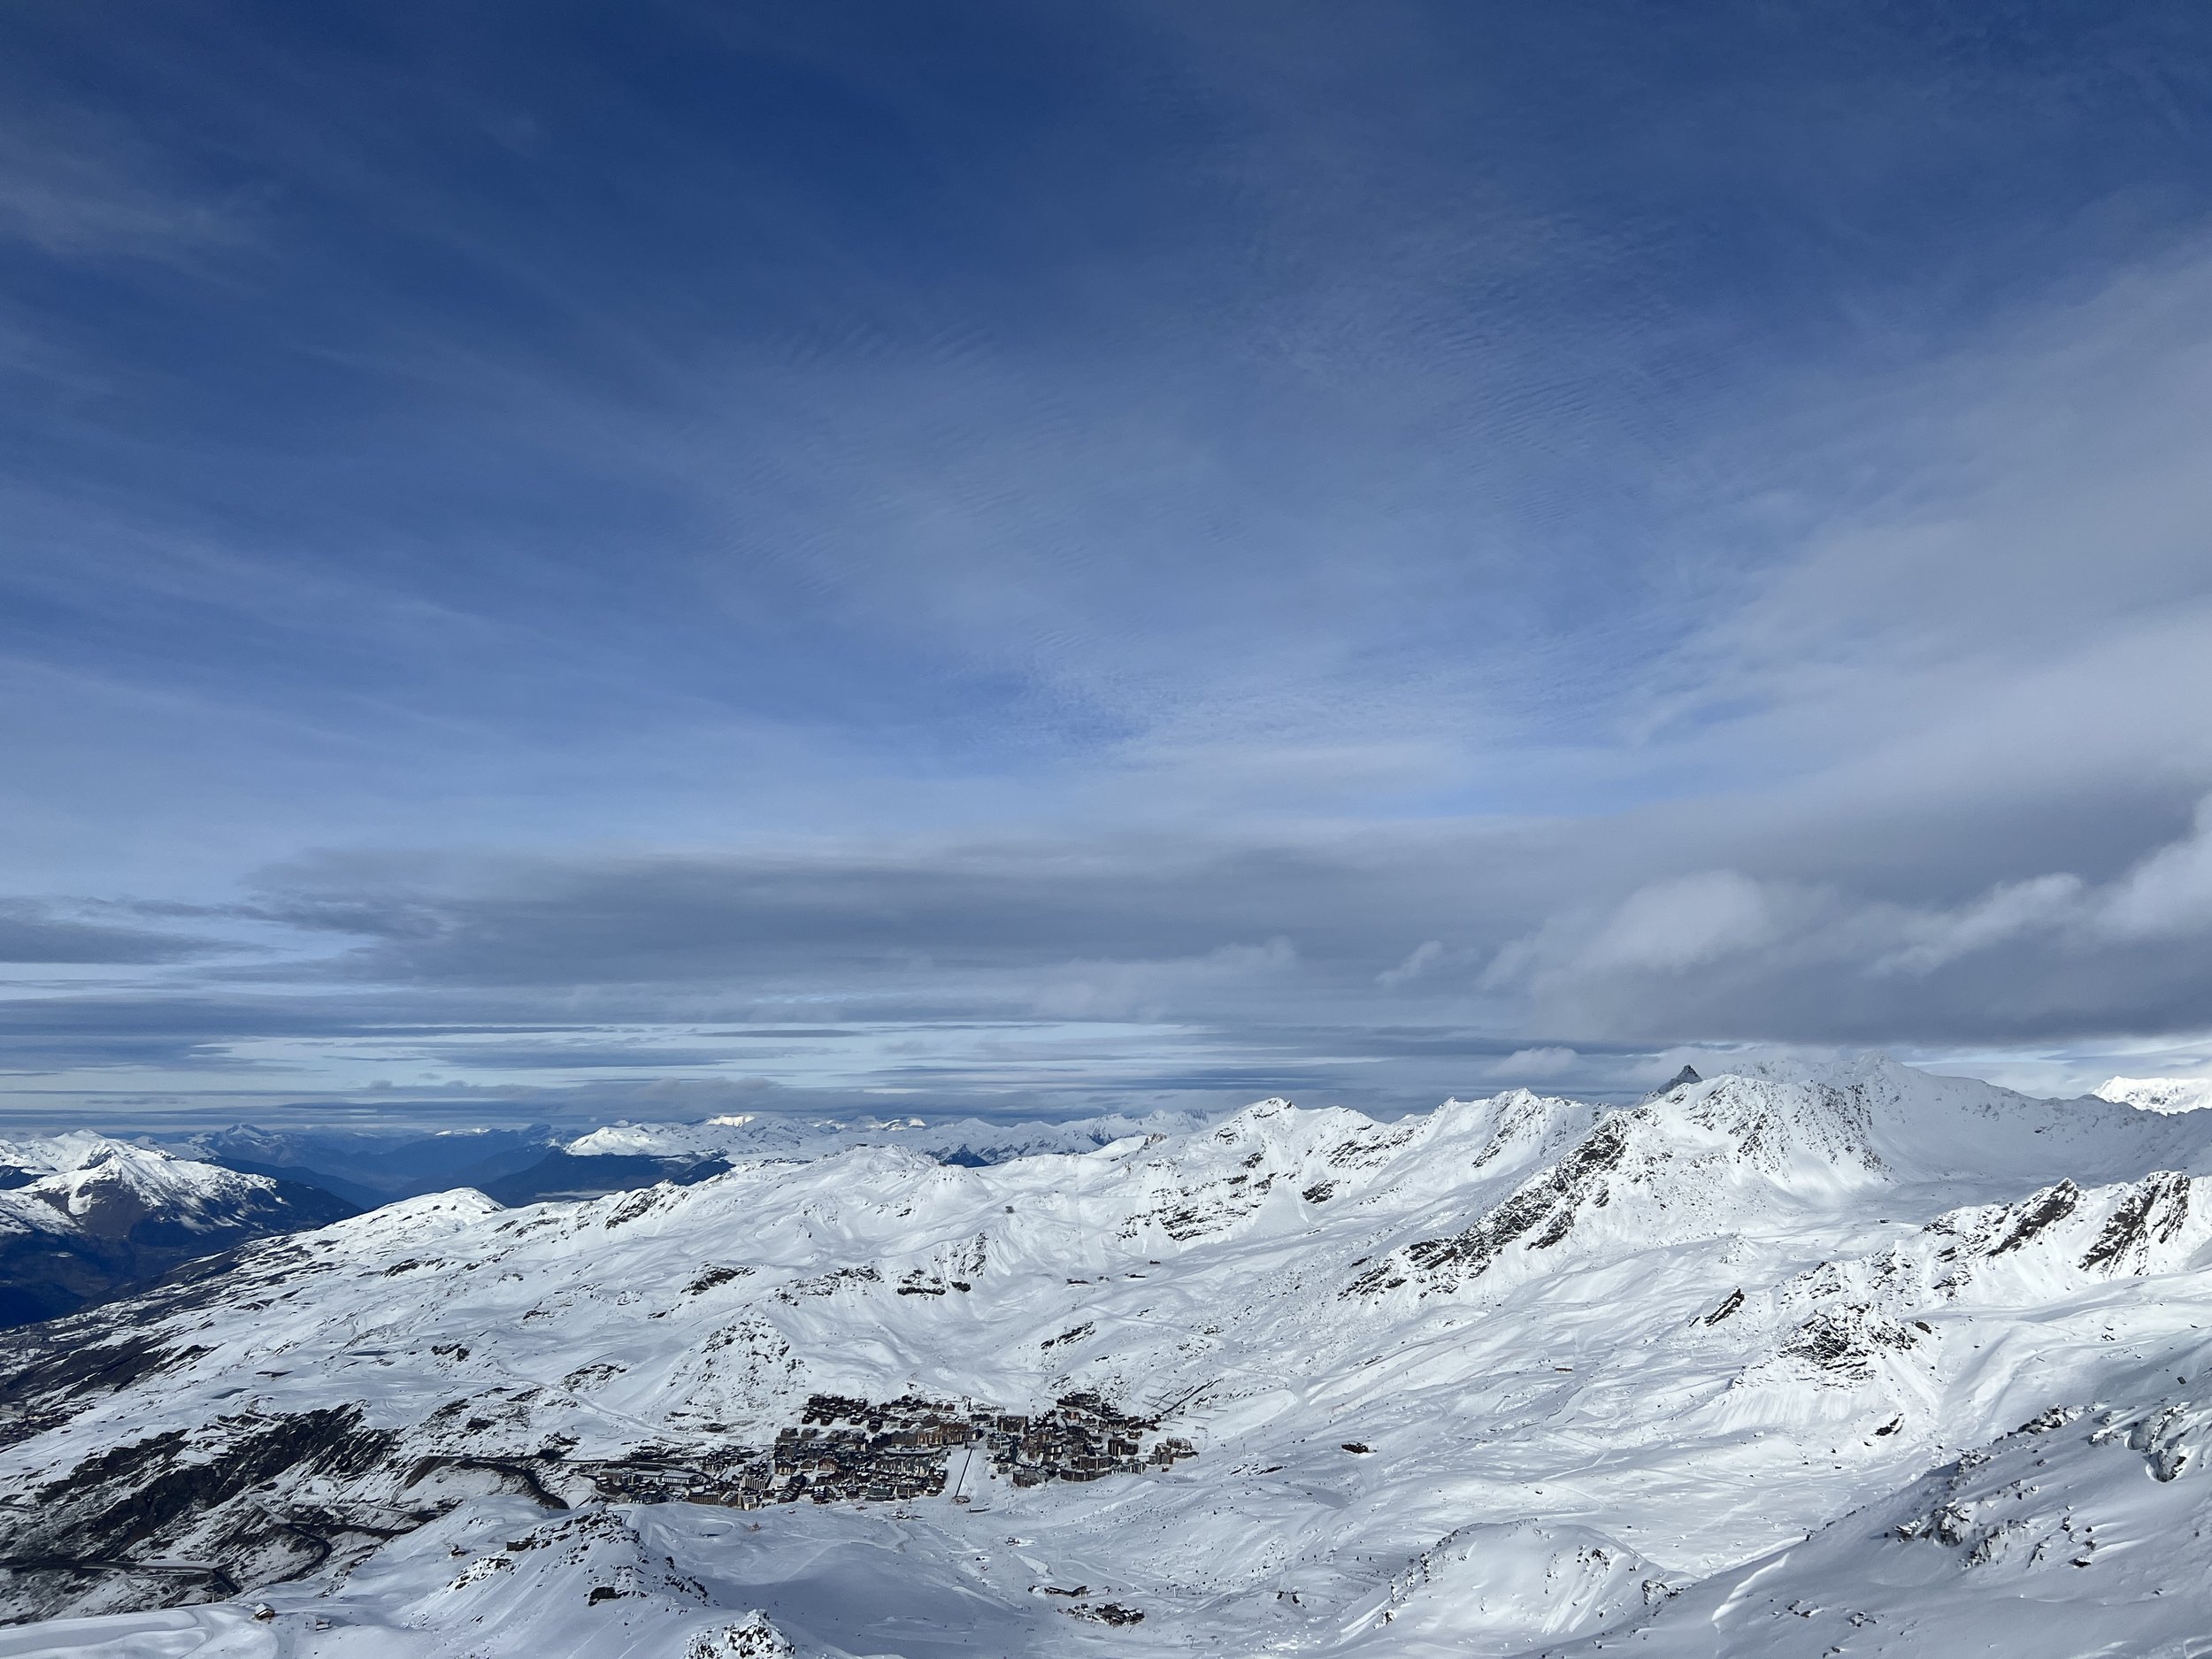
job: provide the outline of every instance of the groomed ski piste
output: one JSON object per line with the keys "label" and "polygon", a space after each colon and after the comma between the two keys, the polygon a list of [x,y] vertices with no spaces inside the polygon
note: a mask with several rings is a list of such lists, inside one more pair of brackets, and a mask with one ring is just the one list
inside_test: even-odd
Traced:
{"label": "groomed ski piste", "polygon": [[234,1265],[0,1340],[0,1568],[6,1584],[0,1656],[903,1655],[1698,1655],[2212,1654],[2212,1114],[2037,1099],[1870,1058],[1711,1077],[1624,1109],[1510,1092],[1390,1123],[1268,1100],[1209,1127],[971,1169],[889,1145],[745,1163],[702,1184],[506,1210],[465,1189],[244,1248]]}

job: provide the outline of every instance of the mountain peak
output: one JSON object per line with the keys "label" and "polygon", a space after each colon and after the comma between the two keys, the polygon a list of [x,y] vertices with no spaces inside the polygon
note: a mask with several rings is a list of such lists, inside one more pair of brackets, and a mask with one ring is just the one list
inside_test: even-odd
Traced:
{"label": "mountain peak", "polygon": [[[180,1562],[222,1573],[321,1659],[315,1619],[476,1640],[526,1603],[672,1652],[771,1655],[756,1608],[808,1659],[973,1647],[1035,1658],[1071,1649],[1106,1655],[1270,1645],[1346,1659],[1405,1651],[1586,1652],[1711,1592],[1674,1653],[1697,1654],[1749,1563],[1826,1529],[1842,1566],[1794,1580],[1776,1617],[1820,1621],[1818,1647],[1849,1646],[1863,1599],[1890,1585],[1898,1629],[1960,1580],[1915,1563],[2004,1559],[2003,1572],[2139,1572],[2142,1596],[2099,1607],[2134,1652],[2151,1592],[2192,1573],[2212,1509],[2197,1468],[2212,1243],[2212,1117],[2165,1117],[2100,1101],[2038,1101],[1970,1080],[1850,1058],[1795,1075],[1733,1066],[1624,1109],[1509,1091],[1397,1119],[1264,1102],[1190,1129],[1096,1144],[1129,1119],[1018,1127],[1024,1155],[949,1168],[933,1148],[976,1121],[852,1139],[806,1122],[816,1156],[741,1159],[710,1179],[508,1210],[464,1187],[244,1250],[227,1267],[0,1340],[0,1394],[24,1429],[0,1446],[0,1481],[40,1501],[0,1511],[0,1620],[169,1606]],[[1994,1486],[1957,1455],[2027,1423],[2022,1448]],[[2159,1522],[2106,1548],[2107,1511]],[[85,1584],[78,1559],[144,1567]],[[1883,1533],[1840,1519],[1880,1503]],[[1252,1543],[1281,1548],[1258,1583]]]}

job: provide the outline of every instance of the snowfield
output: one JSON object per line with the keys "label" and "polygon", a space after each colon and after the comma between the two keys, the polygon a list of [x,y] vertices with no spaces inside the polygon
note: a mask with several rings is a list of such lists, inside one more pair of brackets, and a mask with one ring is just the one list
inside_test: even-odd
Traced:
{"label": "snowfield", "polygon": [[468,1190],[415,1200],[244,1250],[236,1267],[0,1339],[0,1552],[11,1655],[1535,1655],[2212,1654],[2212,1118],[2095,1100],[2047,1102],[1870,1058],[1826,1069],[1716,1077],[1621,1110],[1514,1092],[1391,1123],[1265,1101],[1217,1125],[967,1168],[895,1144],[746,1163],[701,1184],[508,1210]]}

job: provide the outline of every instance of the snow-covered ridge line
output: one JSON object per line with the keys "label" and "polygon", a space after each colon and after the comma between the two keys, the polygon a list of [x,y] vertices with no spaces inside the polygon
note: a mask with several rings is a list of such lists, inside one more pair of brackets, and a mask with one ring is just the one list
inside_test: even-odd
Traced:
{"label": "snow-covered ridge line", "polygon": [[738,1114],[713,1118],[700,1123],[618,1124],[604,1126],[563,1143],[561,1149],[574,1156],[643,1156],[657,1158],[814,1157],[861,1144],[903,1145],[935,1158],[989,1164],[1012,1157],[1088,1151],[1132,1136],[1185,1134],[1208,1121],[1195,1113],[1159,1112],[1140,1117],[1117,1114],[1057,1121],[896,1118],[799,1118],[770,1114]]}
{"label": "snow-covered ridge line", "polygon": [[[1331,1655],[1555,1653],[1640,1624],[1658,1651],[1791,1653],[1801,1629],[1847,1651],[1915,1652],[1912,1632],[1976,1572],[2037,1603],[2095,1593],[2104,1641],[2163,1640],[2176,1616],[2153,1591],[2202,1577],[2212,1505],[2201,1442],[2212,1398],[2212,1120],[2093,1100],[2046,1102],[1868,1059],[1809,1076],[1722,1074],[1617,1110],[1513,1091],[1389,1123],[1271,1100],[1199,1129],[970,1167],[892,1139],[799,1162],[754,1157],[698,1184],[506,1210],[467,1191],[414,1200],[247,1251],[236,1270],[0,1343],[0,1489],[40,1495],[0,1515],[0,1557],[107,1563],[96,1583],[58,1565],[11,1571],[3,1589],[18,1617],[228,1594],[151,1572],[162,1562],[214,1567],[271,1606],[293,1653],[442,1654],[507,1606],[549,1654],[684,1650],[699,1631],[775,1628],[803,1654],[1087,1655],[1279,1650]],[[1975,1472],[2042,1458],[2066,1509]],[[147,1523],[147,1493],[188,1468],[191,1501]],[[2022,1625],[2011,1650],[2047,1659],[2083,1650]],[[312,1618],[343,1617],[352,1646],[319,1646]],[[1776,1554],[1814,1533],[1818,1574]],[[549,1611],[503,1600],[526,1577]],[[1947,1503],[1964,1520],[1902,1530]],[[2059,1549],[2124,1569],[2101,1579]]]}
{"label": "snow-covered ridge line", "polygon": [[2096,1098],[2128,1104],[2143,1110],[2163,1112],[2185,1112],[2212,1107],[2212,1079],[2113,1077],[2094,1090]]}
{"label": "snow-covered ridge line", "polygon": [[119,1156],[144,1167],[163,1163],[193,1164],[173,1153],[88,1130],[72,1130],[50,1135],[0,1140],[0,1166],[43,1174],[73,1171]]}

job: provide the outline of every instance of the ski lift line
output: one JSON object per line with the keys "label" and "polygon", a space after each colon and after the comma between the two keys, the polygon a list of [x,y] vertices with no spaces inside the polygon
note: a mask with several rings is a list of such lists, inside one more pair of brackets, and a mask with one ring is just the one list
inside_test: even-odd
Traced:
{"label": "ski lift line", "polygon": [[1219,1386],[1222,1379],[1215,1378],[1202,1382],[1171,1402],[1156,1409],[1156,1415],[1162,1418],[1169,1416],[1208,1389]]}

